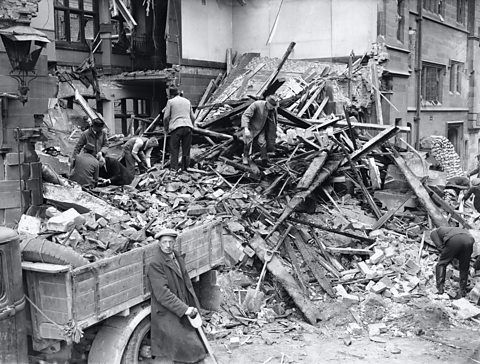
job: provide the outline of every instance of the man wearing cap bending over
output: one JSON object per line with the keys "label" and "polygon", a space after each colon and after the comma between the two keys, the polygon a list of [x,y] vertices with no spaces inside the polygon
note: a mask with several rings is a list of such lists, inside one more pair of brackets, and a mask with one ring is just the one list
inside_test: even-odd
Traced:
{"label": "man wearing cap bending over", "polygon": [[184,172],[187,172],[190,162],[190,153],[192,141],[192,136],[193,124],[195,120],[190,101],[179,94],[178,88],[170,88],[169,92],[171,97],[165,106],[163,119],[165,131],[169,133],[170,137],[170,168],[173,172],[177,172],[179,168],[178,163],[180,144],[182,145],[182,163],[181,167]]}
{"label": "man wearing cap bending over", "polygon": [[154,137],[149,138],[143,137],[132,137],[124,144],[123,149],[123,154],[120,158],[121,162],[126,168],[129,173],[133,176],[135,175],[135,163],[138,163],[140,173],[144,173],[151,168],[151,155],[153,148],[159,146],[158,140]]}
{"label": "man wearing cap bending over", "polygon": [[90,128],[84,131],[81,135],[73,151],[72,158],[72,168],[74,165],[74,163],[77,156],[88,143],[94,147],[92,154],[98,159],[100,157],[102,150],[107,144],[107,139],[106,134],[103,129],[104,129],[105,123],[99,118],[97,118],[92,121]]}
{"label": "man wearing cap bending over", "polygon": [[445,282],[447,265],[457,258],[459,261],[460,281],[459,283],[460,287],[457,298],[465,297],[466,293],[470,262],[473,250],[474,238],[466,229],[455,227],[440,227],[431,232],[431,239],[440,250],[440,255],[436,267],[436,285],[439,294],[443,294]]}
{"label": "man wearing cap bending over", "polygon": [[275,144],[277,121],[277,113],[278,101],[274,96],[270,95],[264,100],[259,100],[252,103],[244,112],[241,119],[241,125],[244,131],[244,148],[243,163],[248,165],[248,160],[255,142],[260,148],[260,152],[262,163],[265,167],[268,163],[268,156],[267,151],[275,151]]}
{"label": "man wearing cap bending over", "polygon": [[94,154],[95,152],[95,147],[92,143],[87,143],[83,148],[83,152],[77,155],[75,163],[74,168],[70,176],[70,179],[76,182],[85,188],[94,188],[98,182],[99,174],[100,163]]}
{"label": "man wearing cap bending over", "polygon": [[158,233],[155,238],[159,239],[159,248],[149,266],[147,274],[151,287],[151,351],[156,363],[197,363],[205,358],[206,352],[201,340],[196,331],[191,325],[187,316],[194,317],[198,314],[199,304],[191,282],[182,256],[173,249],[177,234],[176,230],[166,229]]}

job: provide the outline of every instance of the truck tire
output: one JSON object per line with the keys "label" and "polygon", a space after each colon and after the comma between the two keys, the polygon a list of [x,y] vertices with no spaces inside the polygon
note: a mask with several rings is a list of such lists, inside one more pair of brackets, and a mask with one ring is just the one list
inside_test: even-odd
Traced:
{"label": "truck tire", "polygon": [[20,246],[22,254],[22,259],[28,261],[64,265],[70,265],[75,268],[88,264],[90,262],[71,248],[50,241],[42,238],[38,237],[34,238],[23,240]]}
{"label": "truck tire", "polygon": [[[121,364],[137,364],[143,362],[139,360],[140,352],[142,345],[150,344],[148,337],[150,332],[150,316],[148,316],[140,322],[133,332],[124,351]],[[143,341],[147,341],[148,339],[148,344]]]}

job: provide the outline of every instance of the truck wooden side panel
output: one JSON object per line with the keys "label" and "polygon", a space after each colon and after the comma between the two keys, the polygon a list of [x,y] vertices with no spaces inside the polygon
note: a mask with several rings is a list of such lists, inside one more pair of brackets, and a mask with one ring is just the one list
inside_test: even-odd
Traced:
{"label": "truck wooden side panel", "polygon": [[[150,289],[146,275],[148,265],[159,248],[157,242],[110,258],[100,260],[75,269],[61,272],[39,272],[31,268],[23,268],[28,284],[28,295],[39,309],[31,308],[32,324],[32,334],[37,340],[46,339],[66,340],[65,325],[76,325],[82,330],[148,299],[150,295]],[[223,228],[220,223],[211,223],[196,227],[183,233],[178,237],[175,248],[185,255],[186,266],[191,278],[198,276],[224,263],[223,238],[222,240]],[[45,315],[40,314],[40,309]]]}

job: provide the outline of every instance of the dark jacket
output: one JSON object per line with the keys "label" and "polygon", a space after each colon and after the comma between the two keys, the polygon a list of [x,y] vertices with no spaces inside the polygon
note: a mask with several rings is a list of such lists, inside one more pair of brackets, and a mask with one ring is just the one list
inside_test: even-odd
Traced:
{"label": "dark jacket", "polygon": [[99,177],[106,179],[110,179],[112,185],[120,186],[129,184],[133,181],[134,177],[127,169],[127,168],[120,163],[117,159],[109,157],[105,157],[105,165],[100,168]]}
{"label": "dark jacket", "polygon": [[189,306],[200,308],[183,259],[178,253],[174,253],[181,269],[179,269],[172,258],[165,254],[159,248],[149,266],[147,274],[151,287],[151,347],[152,355],[165,359],[191,363],[201,360],[206,356],[206,351],[196,330],[190,324],[188,318],[184,315]]}
{"label": "dark jacket", "polygon": [[76,182],[82,186],[82,187],[93,188],[95,187],[98,181],[99,173],[99,163],[97,159],[92,155],[88,153],[82,153],[77,156],[75,163],[75,166],[71,175],[70,179]]}
{"label": "dark jacket", "polygon": [[472,194],[474,195],[474,199],[473,204],[478,213],[479,211],[480,213],[480,186],[471,186],[464,196],[463,200],[466,201]]}
{"label": "dark jacket", "polygon": [[443,226],[439,228],[432,231],[431,236],[432,240],[439,249],[444,249],[445,245],[453,236],[460,235],[467,235],[473,239],[470,233],[466,230],[462,228],[456,227],[447,227]]}
{"label": "dark jacket", "polygon": [[241,119],[241,124],[242,128],[248,127],[251,133],[251,138],[256,138],[263,130],[265,133],[265,137],[267,141],[267,147],[270,151],[275,144],[277,120],[277,114],[276,110],[268,110],[266,105],[267,101],[259,100],[252,103],[244,112]]}
{"label": "dark jacket", "polygon": [[91,144],[95,146],[94,155],[103,150],[101,149],[107,145],[107,139],[106,134],[103,130],[97,133],[96,133],[90,128],[83,132],[80,137],[74,149],[72,157],[74,160],[86,144]]}

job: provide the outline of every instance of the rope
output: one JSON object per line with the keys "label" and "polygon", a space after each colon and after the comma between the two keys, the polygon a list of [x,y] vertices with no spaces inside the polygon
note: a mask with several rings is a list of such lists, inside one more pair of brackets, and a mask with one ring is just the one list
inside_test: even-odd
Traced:
{"label": "rope", "polygon": [[72,341],[77,344],[83,336],[83,331],[74,320],[71,320],[67,323],[63,325],[60,325],[51,319],[34,303],[32,301],[27,295],[25,297],[32,307],[33,307],[49,322],[62,331],[68,342]]}

